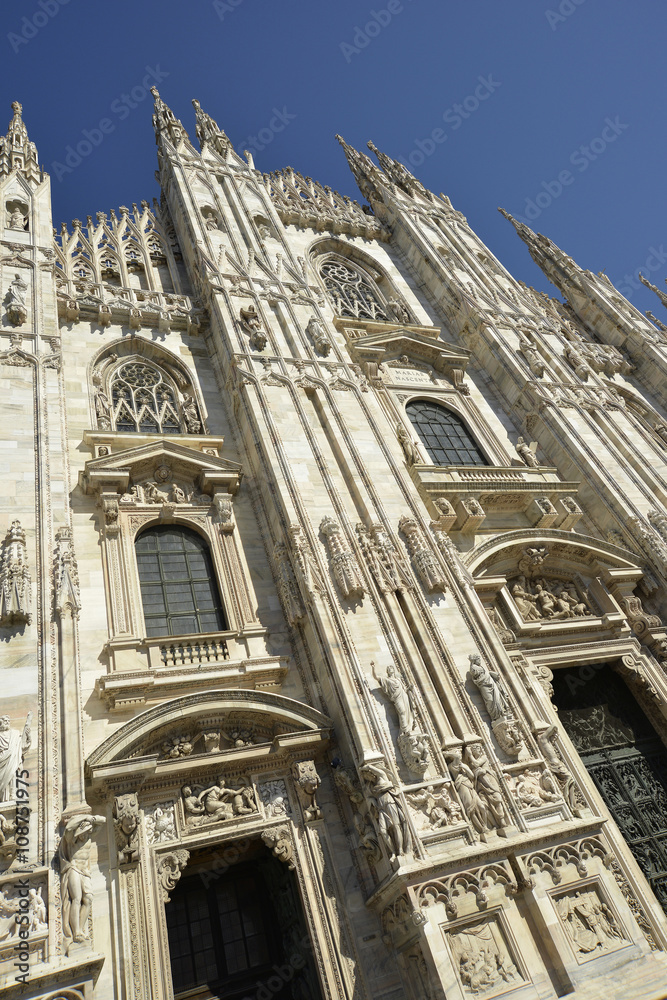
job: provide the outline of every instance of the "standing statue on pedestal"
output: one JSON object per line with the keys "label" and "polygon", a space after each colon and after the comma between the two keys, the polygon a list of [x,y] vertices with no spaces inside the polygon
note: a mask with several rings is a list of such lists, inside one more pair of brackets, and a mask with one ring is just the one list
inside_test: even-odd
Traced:
{"label": "standing statue on pedestal", "polygon": [[0,803],[15,799],[15,774],[21,768],[24,756],[31,743],[31,728],[32,712],[28,714],[22,733],[10,728],[10,716],[0,716]]}

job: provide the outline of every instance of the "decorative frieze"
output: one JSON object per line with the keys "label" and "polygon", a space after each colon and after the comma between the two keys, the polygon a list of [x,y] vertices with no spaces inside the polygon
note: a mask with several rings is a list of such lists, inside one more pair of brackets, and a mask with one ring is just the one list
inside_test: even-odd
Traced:
{"label": "decorative frieze", "polygon": [[219,777],[215,783],[204,786],[193,783],[182,787],[181,794],[186,825],[187,827],[194,828],[211,823],[222,822],[257,812],[258,808],[253,787],[249,781],[238,781],[229,785],[224,777]]}

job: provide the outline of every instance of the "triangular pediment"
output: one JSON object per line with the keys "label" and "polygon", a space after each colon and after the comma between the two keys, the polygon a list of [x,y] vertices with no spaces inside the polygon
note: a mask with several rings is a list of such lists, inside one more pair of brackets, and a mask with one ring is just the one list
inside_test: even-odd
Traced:
{"label": "triangular pediment", "polygon": [[416,362],[430,364],[436,371],[446,373],[453,368],[465,371],[472,352],[448,344],[425,333],[406,328],[394,328],[386,331],[369,333],[355,338],[349,347],[358,360],[384,362],[405,357]]}
{"label": "triangular pediment", "polygon": [[[178,443],[170,439],[157,438],[132,448],[126,448],[88,461],[80,475],[80,485],[84,492],[91,494],[102,492],[125,492],[130,486],[154,476],[157,469],[168,469],[170,478],[189,480],[197,484],[204,493],[211,493],[217,489],[233,494],[238,490],[243,474],[239,464],[201,450]],[[216,439],[215,444],[219,444],[221,439]]]}

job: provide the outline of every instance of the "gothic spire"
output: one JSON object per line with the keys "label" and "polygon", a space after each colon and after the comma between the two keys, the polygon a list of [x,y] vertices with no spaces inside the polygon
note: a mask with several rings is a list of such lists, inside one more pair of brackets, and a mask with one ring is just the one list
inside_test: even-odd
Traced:
{"label": "gothic spire", "polygon": [[381,199],[380,188],[382,181],[382,176],[380,172],[367,155],[348,145],[342,137],[337,133],[336,138],[344,150],[348,163],[362,194],[370,201],[372,197]]}
{"label": "gothic spire", "polygon": [[231,147],[231,143],[224,131],[220,129],[216,121],[209,115],[203,111],[198,100],[193,99],[192,103],[195,109],[196,121],[196,135],[200,143],[200,149],[204,150],[205,144],[216,150],[221,156],[225,157]]}
{"label": "gothic spire", "polygon": [[403,165],[378,149],[372,141],[368,141],[367,146],[375,155],[383,171],[390,181],[412,196],[417,192],[425,197],[429,197],[429,193],[424,187]]}
{"label": "gothic spire", "polygon": [[0,176],[6,176],[16,169],[30,181],[38,183],[42,180],[43,174],[39,167],[37,157],[37,150],[35,144],[29,141],[27,130],[22,118],[22,105],[16,101],[11,104],[14,115],[9,125],[8,134],[0,139]]}
{"label": "gothic spire", "polygon": [[663,306],[667,307],[667,295],[663,292],[656,286],[651,283],[640,272],[639,277],[640,282],[655,293],[660,300]]}
{"label": "gothic spire", "polygon": [[566,254],[554,243],[544,235],[536,233],[523,223],[517,220],[503,208],[497,210],[513,224],[520,238],[525,242],[534,261],[551,281],[567,296],[567,287],[572,285],[581,286],[580,276],[583,272],[570,256]]}
{"label": "gothic spire", "polygon": [[187,138],[187,133],[182,124],[161,98],[156,87],[151,87],[150,90],[154,97],[154,105],[153,124],[156,134],[156,140],[157,144],[166,134],[174,145],[178,145],[181,139]]}

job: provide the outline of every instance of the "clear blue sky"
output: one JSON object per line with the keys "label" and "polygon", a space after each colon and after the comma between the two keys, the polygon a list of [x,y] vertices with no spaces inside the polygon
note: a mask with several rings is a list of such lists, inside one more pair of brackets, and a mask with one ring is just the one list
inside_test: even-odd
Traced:
{"label": "clear blue sky", "polygon": [[[657,0],[350,0],[324,4],[306,0],[116,0],[104,3],[81,0],[27,0],[4,4],[0,68],[5,111],[0,111],[0,130],[11,116],[10,101],[20,99],[31,137],[52,180],[55,224],[157,195],[156,158],[151,122],[152,100],[142,87],[148,72],[158,73],[160,92],[194,137],[192,98],[197,97],[241,151],[256,136],[256,166],[265,172],[289,165],[345,193],[358,194],[334,133],[363,149],[368,138],[390,154],[416,164],[414,171],[428,188],[447,193],[483,239],[515,276],[546,290],[551,289],[511,227],[495,210],[500,204],[515,215],[539,214],[530,225],[552,238],[583,267],[605,271],[642,310],[650,308],[666,323],[667,313],[651,292],[629,288],[623,276],[640,269],[667,292],[667,230],[663,213],[665,157],[665,6]],[[66,161],[66,151],[85,140],[84,129],[101,141],[69,173],[53,166]],[[281,131],[271,131],[275,110],[287,121]],[[107,134],[93,132],[107,118]]]}

